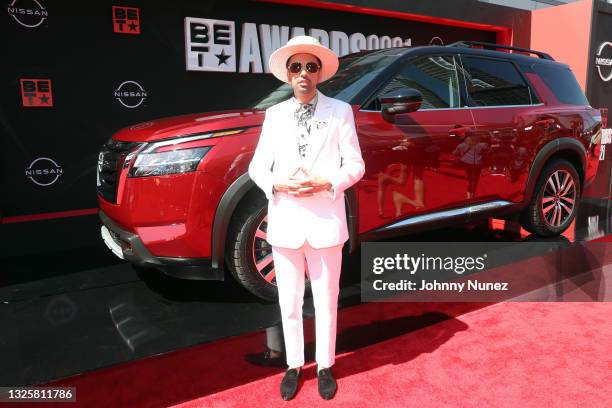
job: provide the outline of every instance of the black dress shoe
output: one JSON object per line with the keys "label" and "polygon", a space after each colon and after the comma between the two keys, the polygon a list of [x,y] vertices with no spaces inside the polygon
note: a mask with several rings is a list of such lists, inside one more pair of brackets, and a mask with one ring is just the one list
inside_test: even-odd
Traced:
{"label": "black dress shoe", "polygon": [[324,368],[318,371],[318,389],[319,393],[323,399],[328,400],[332,399],[336,392],[337,388],[337,384],[331,372],[330,368]]}
{"label": "black dress shoe", "polygon": [[272,356],[271,354],[273,350],[264,345],[265,350],[261,353],[254,353],[245,355],[245,359],[249,362],[255,365],[269,367],[287,368],[284,352],[280,352],[279,356]]}
{"label": "black dress shoe", "polygon": [[281,382],[280,387],[280,392],[283,400],[288,400],[292,399],[295,395],[297,391],[298,386],[298,382],[301,371],[295,368],[289,368],[286,372]]}

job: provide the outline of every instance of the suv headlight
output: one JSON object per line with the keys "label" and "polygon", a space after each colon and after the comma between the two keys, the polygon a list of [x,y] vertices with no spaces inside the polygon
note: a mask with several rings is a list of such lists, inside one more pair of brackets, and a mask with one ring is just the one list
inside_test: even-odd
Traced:
{"label": "suv headlight", "polygon": [[129,177],[140,177],[165,175],[183,173],[195,171],[202,159],[211,148],[211,146],[201,147],[159,152],[145,153],[138,153],[135,161],[129,173]]}

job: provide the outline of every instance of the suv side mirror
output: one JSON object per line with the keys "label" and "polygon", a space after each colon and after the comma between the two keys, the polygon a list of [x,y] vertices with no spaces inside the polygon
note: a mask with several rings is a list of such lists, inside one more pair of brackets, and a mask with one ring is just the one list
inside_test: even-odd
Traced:
{"label": "suv side mirror", "polygon": [[421,93],[417,90],[413,88],[401,88],[385,94],[379,97],[379,102],[381,103],[383,116],[386,120],[393,122],[393,116],[397,114],[413,112],[418,110],[421,106],[423,98]]}

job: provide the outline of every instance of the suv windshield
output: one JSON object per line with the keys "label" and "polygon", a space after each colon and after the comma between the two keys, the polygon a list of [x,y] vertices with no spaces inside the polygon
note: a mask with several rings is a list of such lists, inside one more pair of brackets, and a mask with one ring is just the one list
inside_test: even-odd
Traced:
{"label": "suv windshield", "polygon": [[[317,87],[324,95],[339,99],[349,104],[353,97],[380,72],[396,60],[399,56],[403,54],[403,49],[392,48],[381,50],[360,52],[340,58],[340,64],[337,73],[330,79],[324,82],[320,83]],[[265,109],[289,98],[294,94],[290,84],[285,83],[274,90],[254,105],[251,107],[254,109]]]}

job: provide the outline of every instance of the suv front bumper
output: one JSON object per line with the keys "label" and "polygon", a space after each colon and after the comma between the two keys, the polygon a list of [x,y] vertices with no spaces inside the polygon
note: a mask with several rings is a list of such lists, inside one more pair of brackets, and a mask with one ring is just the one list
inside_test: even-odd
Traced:
{"label": "suv front bumper", "polygon": [[224,280],[223,273],[219,269],[213,268],[211,258],[191,258],[161,257],[152,255],[138,235],[128,231],[121,227],[107,216],[101,209],[98,213],[102,223],[102,238],[111,251],[119,257],[135,264],[155,268],[170,276],[182,279],[197,280]]}

